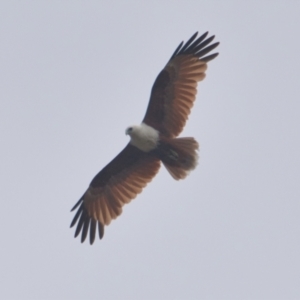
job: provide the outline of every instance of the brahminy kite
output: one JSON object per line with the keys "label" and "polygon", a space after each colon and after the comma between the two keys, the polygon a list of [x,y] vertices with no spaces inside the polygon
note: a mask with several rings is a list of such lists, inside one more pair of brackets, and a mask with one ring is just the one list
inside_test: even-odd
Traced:
{"label": "brahminy kite", "polygon": [[219,43],[212,43],[214,36],[207,38],[208,32],[197,38],[197,31],[185,44],[181,42],[162,71],[158,75],[154,83],[145,117],[140,125],[131,126],[127,128],[125,133],[130,136],[130,140],[126,147],[107,165],[94,177],[85,193],[76,204],[71,211],[77,210],[70,227],[72,227],[77,223],[75,238],[81,233],[81,242],[84,242],[89,231],[90,244],[94,243],[97,226],[100,240],[104,234],[104,227],[121,214],[123,205],[134,199],[153,178],[158,171],[162,162],[172,177],[176,180],[183,179],[196,167],[198,157],[197,153],[199,146],[196,140],[191,137],[185,137],[177,138],[183,129],[187,120],[196,97],[197,89],[197,83],[205,78],[205,72],[207,68],[207,63],[216,57],[218,53],[206,55],[217,47]]}

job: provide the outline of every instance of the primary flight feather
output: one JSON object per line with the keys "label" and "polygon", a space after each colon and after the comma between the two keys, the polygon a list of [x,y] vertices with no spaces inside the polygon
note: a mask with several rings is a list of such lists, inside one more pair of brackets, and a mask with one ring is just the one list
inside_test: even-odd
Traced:
{"label": "primary flight feather", "polygon": [[130,135],[130,141],[124,149],[106,166],[95,176],[87,190],[72,209],[77,211],[71,224],[71,228],[77,223],[75,238],[81,233],[81,242],[84,242],[89,233],[90,245],[94,242],[98,228],[99,239],[103,239],[104,227],[121,214],[123,205],[134,199],[159,171],[161,161],[175,180],[184,179],[196,166],[198,157],[197,152],[199,146],[196,140],[191,137],[177,138],[183,129],[196,97],[197,89],[197,83],[205,78],[205,73],[208,62],[216,57],[218,53],[206,55],[219,45],[219,43],[212,43],[214,36],[207,38],[208,32],[197,38],[197,32],[185,43],[181,42],[164,68],[157,77],[152,88],[150,99],[146,113],[141,125],[132,126],[126,129],[126,134]]}

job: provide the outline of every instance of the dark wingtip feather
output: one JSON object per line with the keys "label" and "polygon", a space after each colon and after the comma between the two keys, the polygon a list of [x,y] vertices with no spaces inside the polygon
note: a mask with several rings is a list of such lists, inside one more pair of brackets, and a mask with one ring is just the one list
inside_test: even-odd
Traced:
{"label": "dark wingtip feather", "polygon": [[198,33],[197,31],[185,44],[181,49],[179,53],[177,54],[180,54],[184,52],[190,45],[195,39]]}
{"label": "dark wingtip feather", "polygon": [[78,223],[76,229],[74,237],[77,237],[80,233],[85,220],[85,215],[84,210],[81,215]]}
{"label": "dark wingtip feather", "polygon": [[193,44],[193,45],[190,46],[193,47],[194,47],[194,43],[196,45],[197,43],[197,45],[203,41],[207,36],[209,32],[207,31],[204,33],[199,37],[197,39]]}
{"label": "dark wingtip feather", "polygon": [[[78,209],[71,223],[70,227],[73,227],[77,222],[77,224],[74,236],[76,238],[81,232],[81,243],[83,243],[86,239],[89,232],[90,245],[94,243],[96,235],[97,227],[97,222],[98,224],[99,238],[102,239],[104,235],[104,227],[101,223],[94,219],[90,217],[84,206],[83,201],[83,196],[76,204],[74,208],[71,210],[73,210],[78,207]],[[82,204],[79,206],[80,202]]]}
{"label": "dark wingtip feather", "polygon": [[83,227],[81,237],[81,242],[82,244],[85,240],[87,236],[90,224],[91,218],[89,216],[85,216],[87,217],[85,218]]}
{"label": "dark wingtip feather", "polygon": [[96,224],[97,224],[96,220],[92,219],[91,218],[90,227],[90,244],[92,245],[94,243],[96,234]]}
{"label": "dark wingtip feather", "polygon": [[98,226],[99,238],[102,239],[104,235],[104,225],[99,222],[98,221]]}
{"label": "dark wingtip feather", "polygon": [[71,223],[70,228],[74,226],[76,223],[80,215],[82,214],[83,209],[82,205],[83,207],[83,202],[80,207],[74,217]]}
{"label": "dark wingtip feather", "polygon": [[178,53],[184,42],[182,41],[178,46],[172,55],[170,59],[170,60],[174,58]]}
{"label": "dark wingtip feather", "polygon": [[75,210],[80,204],[83,200],[84,195],[83,195],[74,206],[71,210],[71,212]]}
{"label": "dark wingtip feather", "polygon": [[207,31],[194,41],[193,44],[192,44],[188,47],[188,51],[184,52],[186,53],[184,54],[193,53],[197,50],[194,49],[199,46],[200,44],[201,46],[201,42],[205,39],[208,34],[208,31]]}
{"label": "dark wingtip feather", "polygon": [[202,60],[200,61],[207,62],[208,62],[212,60],[218,56],[219,54],[220,53],[216,53],[211,55],[210,55],[200,59]]}
{"label": "dark wingtip feather", "polygon": [[217,56],[217,54],[213,54],[203,58],[203,60],[201,57],[208,53],[218,46],[219,44],[220,43],[215,43],[211,45],[209,45],[213,40],[215,37],[214,35],[207,38],[208,34],[208,31],[206,32],[196,39],[198,32],[197,32],[184,44],[182,41],[180,44],[176,49],[171,58],[172,59],[177,56],[182,55],[187,55],[191,54],[196,56],[202,60],[207,61],[211,60]]}
{"label": "dark wingtip feather", "polygon": [[212,42],[215,36],[212,36],[210,37],[202,42],[202,43],[199,44],[192,49],[189,49],[190,54],[193,54],[198,56],[198,52],[199,52],[203,49],[208,45],[209,45],[210,42]]}
{"label": "dark wingtip feather", "polygon": [[200,58],[204,56],[205,55],[210,52],[217,47],[217,43],[216,43],[214,44],[213,44],[207,47],[196,53],[196,55]]}

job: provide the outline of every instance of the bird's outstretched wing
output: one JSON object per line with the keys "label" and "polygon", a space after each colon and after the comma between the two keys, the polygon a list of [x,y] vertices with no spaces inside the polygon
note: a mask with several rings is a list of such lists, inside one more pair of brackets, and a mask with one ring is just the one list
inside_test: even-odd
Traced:
{"label": "bird's outstretched wing", "polygon": [[96,228],[98,223],[99,238],[101,239],[104,234],[104,226],[107,225],[114,219],[121,214],[123,205],[130,202],[152,179],[156,174],[160,167],[160,161],[154,156],[148,154],[129,144],[112,160],[112,161],[95,176],[86,192],[72,209],[72,211],[78,208],[71,224],[72,228],[77,222],[77,227],[75,233],[76,238],[81,232],[81,242],[84,242],[89,231],[90,241],[91,245],[94,242],[96,234]]}
{"label": "bird's outstretched wing", "polygon": [[205,72],[207,68],[207,62],[215,58],[219,53],[215,53],[207,56],[204,56],[217,47],[219,43],[210,44],[214,38],[214,36],[207,38],[208,32],[197,38],[196,32],[185,44],[181,43],[178,47],[165,67],[159,74],[154,83],[151,93],[149,104],[143,122],[156,129],[165,136],[172,138],[176,137],[183,129],[195,99],[197,91],[197,83],[205,78]]}

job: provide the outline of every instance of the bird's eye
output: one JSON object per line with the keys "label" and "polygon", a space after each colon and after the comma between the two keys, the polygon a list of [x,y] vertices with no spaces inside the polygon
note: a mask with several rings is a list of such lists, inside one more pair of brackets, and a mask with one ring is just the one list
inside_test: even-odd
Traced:
{"label": "bird's eye", "polygon": [[134,128],[130,127],[129,126],[128,131],[132,131],[132,129]]}

